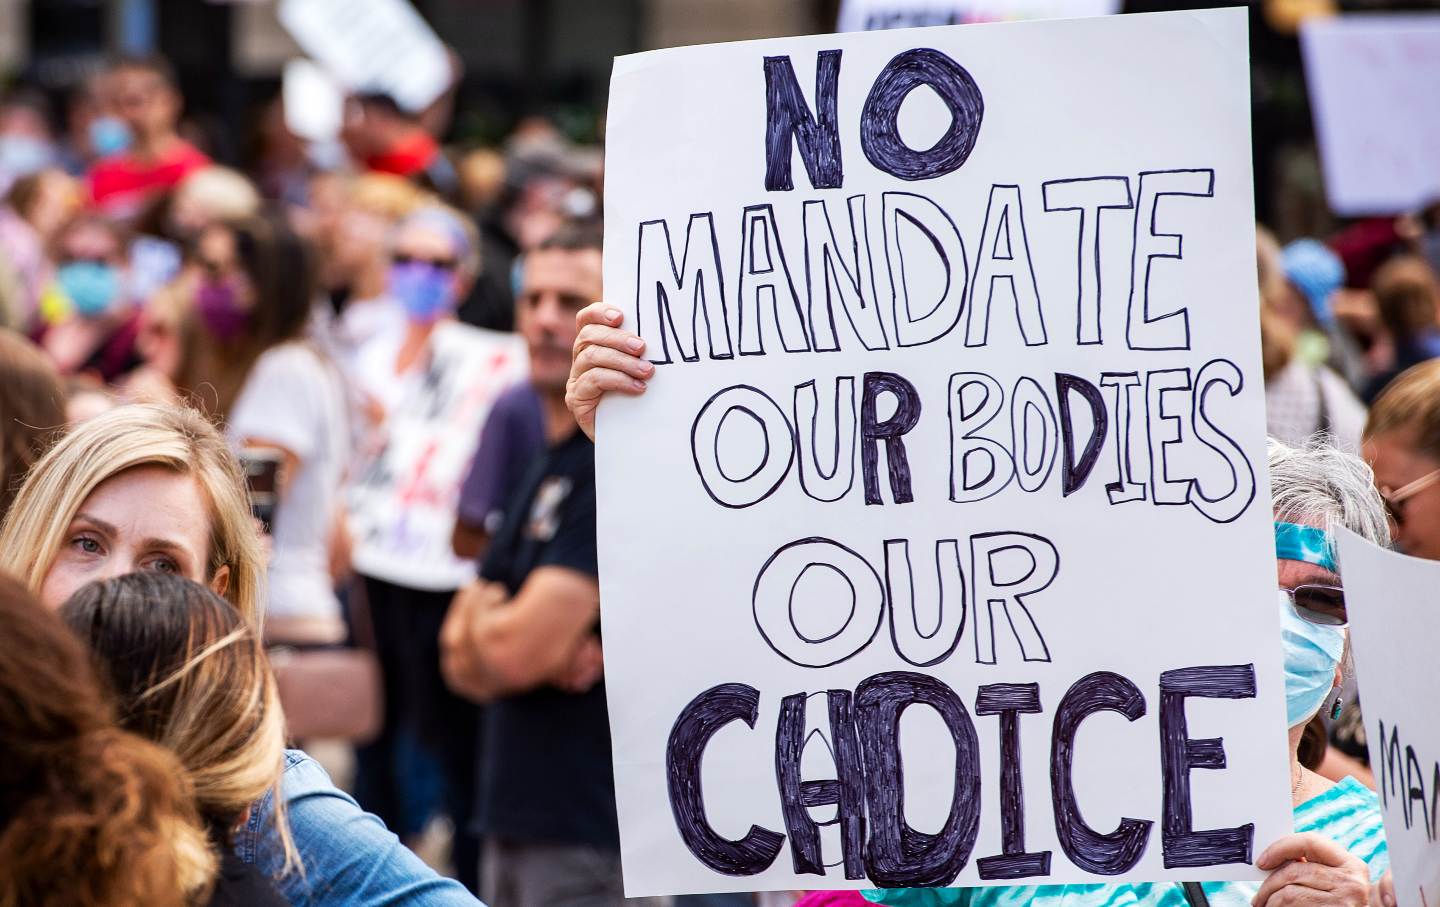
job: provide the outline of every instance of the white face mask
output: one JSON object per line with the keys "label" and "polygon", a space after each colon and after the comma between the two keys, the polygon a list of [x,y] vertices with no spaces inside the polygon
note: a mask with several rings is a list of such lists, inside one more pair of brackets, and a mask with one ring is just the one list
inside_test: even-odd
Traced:
{"label": "white face mask", "polygon": [[1281,620],[1286,688],[1287,723],[1292,728],[1306,723],[1318,712],[1334,687],[1336,669],[1344,652],[1345,636],[1342,628],[1317,624],[1303,619],[1297,614],[1286,591],[1278,591]]}

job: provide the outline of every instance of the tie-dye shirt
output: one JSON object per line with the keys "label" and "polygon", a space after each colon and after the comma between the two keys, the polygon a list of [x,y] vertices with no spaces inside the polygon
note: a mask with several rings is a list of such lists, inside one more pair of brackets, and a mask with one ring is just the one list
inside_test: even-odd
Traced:
{"label": "tie-dye shirt", "polygon": [[[1141,883],[955,888],[868,890],[863,895],[873,902],[900,907],[1143,907],[1188,907],[1183,890],[1179,883]],[[1316,832],[1331,838],[1368,866],[1372,884],[1378,881],[1390,864],[1376,795],[1351,777],[1323,793],[1295,808],[1294,817],[1296,832]],[[1207,882],[1202,885],[1212,907],[1248,907],[1260,886],[1259,882]]]}

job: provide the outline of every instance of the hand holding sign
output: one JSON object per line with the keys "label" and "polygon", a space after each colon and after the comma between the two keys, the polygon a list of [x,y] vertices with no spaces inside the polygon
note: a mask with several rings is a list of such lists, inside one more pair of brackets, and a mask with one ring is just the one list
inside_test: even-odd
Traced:
{"label": "hand holding sign", "polygon": [[595,302],[577,313],[578,330],[567,389],[566,402],[583,432],[593,440],[596,409],[603,395],[611,391],[629,395],[644,393],[646,380],[654,374],[654,366],[642,358],[646,344],[641,338],[620,328],[624,317],[620,310],[604,302]]}
{"label": "hand holding sign", "polygon": [[1371,886],[1366,865],[1328,837],[1312,832],[1286,836],[1268,847],[1255,862],[1259,868],[1272,871],[1252,901],[1252,907],[1367,907]]}

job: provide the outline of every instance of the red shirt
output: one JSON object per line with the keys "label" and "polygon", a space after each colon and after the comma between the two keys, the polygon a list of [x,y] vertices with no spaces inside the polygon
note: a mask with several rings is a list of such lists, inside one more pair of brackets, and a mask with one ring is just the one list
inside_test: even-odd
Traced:
{"label": "red shirt", "polygon": [[424,171],[432,164],[439,153],[439,145],[428,133],[417,129],[385,151],[366,160],[367,169],[407,177],[412,177]]}
{"label": "red shirt", "polygon": [[156,193],[171,189],[190,173],[212,163],[206,155],[185,141],[177,139],[160,159],[155,161],[142,161],[127,153],[102,159],[93,165],[88,176],[90,194],[93,205],[109,216],[128,217],[137,214],[146,201]]}

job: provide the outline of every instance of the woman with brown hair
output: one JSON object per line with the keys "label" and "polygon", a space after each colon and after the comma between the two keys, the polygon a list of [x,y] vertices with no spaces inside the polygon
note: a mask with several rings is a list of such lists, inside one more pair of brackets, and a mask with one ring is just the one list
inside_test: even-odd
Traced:
{"label": "woman with brown hair", "polygon": [[282,219],[265,216],[212,224],[200,232],[176,288],[185,296],[181,332],[182,355],[175,381],[179,392],[217,421],[225,421],[263,353],[280,345],[305,338],[317,287],[317,262],[311,245],[288,227]]}
{"label": "woman with brown hair", "polygon": [[87,585],[60,608],[61,618],[89,644],[117,696],[120,724],[126,729],[163,746],[178,757],[193,785],[195,800],[213,847],[220,853],[221,875],[213,904],[282,905],[286,903],[268,880],[235,853],[235,835],[249,821],[255,805],[268,797],[277,805],[268,814],[270,829],[285,854],[285,870],[294,872],[299,862],[278,792],[284,763],[284,722],[274,678],[255,629],[244,621],[233,606],[203,586],[177,576],[147,570]]}
{"label": "woman with brown hair", "polygon": [[4,516],[25,473],[39,457],[48,438],[65,427],[65,397],[58,372],[41,351],[19,334],[0,328],[0,520]]}
{"label": "woman with brown hair", "polygon": [[18,907],[129,907],[137,904],[185,907],[208,889],[216,867],[182,770],[171,753],[119,728],[83,645],[15,580],[0,575],[0,757],[0,906]]}

